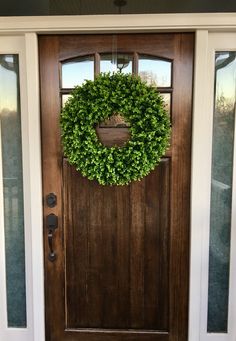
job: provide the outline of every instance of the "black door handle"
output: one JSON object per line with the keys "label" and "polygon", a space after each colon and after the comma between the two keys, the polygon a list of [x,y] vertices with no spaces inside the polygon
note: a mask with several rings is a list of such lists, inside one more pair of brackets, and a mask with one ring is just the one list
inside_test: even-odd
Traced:
{"label": "black door handle", "polygon": [[46,224],[48,231],[48,242],[49,250],[48,259],[52,262],[56,260],[57,256],[53,246],[53,237],[54,233],[58,226],[58,217],[54,214],[52,213],[46,216]]}

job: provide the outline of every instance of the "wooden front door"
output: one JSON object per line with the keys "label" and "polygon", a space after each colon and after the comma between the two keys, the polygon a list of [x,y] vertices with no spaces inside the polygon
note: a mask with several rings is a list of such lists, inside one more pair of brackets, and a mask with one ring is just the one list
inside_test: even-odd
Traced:
{"label": "wooden front door", "polygon": [[[168,34],[71,35],[39,36],[42,127],[42,152],[43,168],[45,273],[46,341],[186,341],[188,332],[189,243],[190,215],[190,175],[192,84],[194,34],[188,33]],[[124,72],[138,73],[159,88],[168,103],[172,124],[171,147],[156,168],[140,182],[134,182],[127,186],[102,186],[81,176],[67,161],[62,152],[60,135],[59,118],[61,106],[76,82],[81,83],[83,78],[90,78],[101,71],[106,71],[120,63],[119,67]],[[101,131],[111,145],[122,131],[119,126],[100,126]],[[53,237],[49,234],[47,215],[54,213],[58,218],[58,226],[53,233]],[[57,258],[52,262],[48,256],[50,252],[50,241]],[[55,193],[57,198],[55,203],[47,198],[48,193]]]}

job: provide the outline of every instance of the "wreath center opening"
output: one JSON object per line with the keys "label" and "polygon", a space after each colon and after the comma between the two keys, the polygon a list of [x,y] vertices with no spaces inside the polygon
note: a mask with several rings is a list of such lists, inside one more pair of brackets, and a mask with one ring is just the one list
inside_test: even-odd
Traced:
{"label": "wreath center opening", "polygon": [[125,120],[124,116],[120,113],[113,113],[113,115],[96,125],[96,131],[98,138],[103,145],[107,147],[112,147],[116,146],[121,147],[125,145],[129,140],[131,136],[129,128],[130,127],[129,123]]}

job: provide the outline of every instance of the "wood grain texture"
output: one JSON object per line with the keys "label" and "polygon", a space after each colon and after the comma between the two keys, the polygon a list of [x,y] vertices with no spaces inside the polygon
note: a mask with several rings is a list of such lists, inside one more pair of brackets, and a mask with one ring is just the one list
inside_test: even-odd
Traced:
{"label": "wood grain texture", "polygon": [[58,36],[59,46],[59,60],[61,61],[80,56],[98,53],[110,53],[115,51],[125,53],[140,53],[163,57],[167,59],[174,59],[174,43],[175,39],[174,34],[164,33],[162,34],[115,34],[117,43],[116,47],[114,45],[113,34],[99,35],[86,35],[88,34],[81,35],[62,35]]}
{"label": "wood grain texture", "polygon": [[[157,168],[141,181],[127,186],[101,186],[84,178],[64,159],[60,144],[59,114],[60,110],[60,63],[64,60],[85,55],[95,54],[95,73],[99,72],[99,54],[111,52],[113,48],[113,34],[103,35],[69,35],[39,36],[41,96],[42,128],[43,190],[45,196],[51,192],[57,193],[58,203],[55,208],[49,209],[44,202],[44,217],[53,212],[59,216],[59,227],[55,235],[54,243],[58,258],[54,263],[49,262],[47,257],[48,253],[47,229],[44,230],[45,254],[46,332],[47,341],[175,341],[187,341],[188,320],[189,244],[191,133],[192,79],[194,35],[190,33],[162,34],[117,34],[117,52],[132,53],[134,57],[134,72],[138,72],[138,54],[149,54],[173,61],[172,110],[172,128],[171,147]],[[105,131],[107,143],[114,144],[123,128],[100,128]],[[116,129],[120,132],[110,130]]]}
{"label": "wood grain texture", "polygon": [[131,135],[130,134],[129,128],[123,127],[125,128],[103,128],[97,127],[96,130],[97,135],[102,144],[108,147],[115,146],[122,146],[129,140]]}
{"label": "wood grain texture", "polygon": [[[45,300],[47,308],[46,311],[46,321],[54,320],[55,325],[63,325],[65,320],[64,305],[64,263],[63,254],[64,256],[63,240],[64,236],[62,218],[63,220],[62,207],[62,187],[61,160],[60,133],[58,128],[59,124],[59,118],[58,111],[60,100],[58,91],[59,83],[58,65],[55,61],[55,58],[58,54],[58,39],[55,37],[42,37],[39,42],[40,56],[40,70],[41,84],[45,84],[41,89],[41,112],[44,114],[41,116],[42,136],[42,154],[43,176],[43,187],[44,199],[47,194],[52,192],[56,193],[58,205],[52,209],[48,208],[44,200],[44,222],[48,214],[53,213],[57,215],[59,227],[55,233],[54,244],[54,249],[58,256],[57,261],[53,263],[48,261],[48,255],[49,251],[48,244],[46,222],[44,226],[45,274]],[[46,323],[46,332],[48,340],[52,339],[50,335],[53,331],[54,338],[59,340],[61,336],[61,331],[55,327],[51,329],[50,325]],[[43,48],[46,44],[47,48]]]}
{"label": "wood grain texture", "polygon": [[133,331],[127,330],[128,331],[113,330],[99,330],[95,329],[85,330],[80,330],[66,330],[65,337],[64,335],[63,341],[73,341],[77,340],[88,341],[124,341],[122,340],[131,341],[168,341],[170,336],[168,333],[160,332],[162,333],[150,331]]}
{"label": "wood grain texture", "polygon": [[[170,307],[176,307],[170,310],[170,322],[172,338],[171,341],[176,341],[187,340],[188,336],[188,330],[185,326],[188,324],[189,270],[189,251],[190,229],[189,220],[190,222],[190,179],[191,175],[190,171],[191,167],[191,130],[192,126],[191,115],[192,103],[191,99],[192,95],[192,79],[189,75],[193,73],[193,65],[192,60],[194,37],[190,34],[179,34],[175,41],[175,48],[176,54],[173,72],[173,83],[175,95],[173,97],[173,106],[172,123],[173,127],[172,134],[172,177],[171,200],[171,206],[170,259],[170,271],[172,275],[172,279],[170,282]],[[179,304],[181,296],[181,304]],[[186,96],[187,92],[190,95]]]}
{"label": "wood grain texture", "polygon": [[[82,328],[124,329],[168,330],[168,286],[169,278],[168,256],[169,242],[167,237],[169,229],[168,213],[169,207],[169,180],[170,166],[169,159],[164,159],[158,168],[142,181],[126,186],[101,186],[94,181],[90,181],[83,177],[64,160],[64,180],[65,186],[64,199],[65,219],[64,223],[66,239],[66,283],[67,327],[71,329]],[[163,193],[162,200],[158,195],[160,189]]]}

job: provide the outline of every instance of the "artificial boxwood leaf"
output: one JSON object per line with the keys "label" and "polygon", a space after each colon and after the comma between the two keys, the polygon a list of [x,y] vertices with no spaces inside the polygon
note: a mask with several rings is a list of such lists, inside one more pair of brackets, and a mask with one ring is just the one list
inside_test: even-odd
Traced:
{"label": "artificial boxwood leaf", "polygon": [[[91,180],[96,180],[102,185],[125,185],[133,181],[140,180],[154,169],[159,162],[169,145],[170,133],[170,120],[165,108],[163,99],[159,93],[152,87],[143,82],[140,77],[129,74],[115,73],[102,73],[96,77],[94,81],[86,81],[82,86],[78,86],[73,90],[72,95],[62,110],[60,120],[64,153],[70,164],[74,165],[78,171]],[[124,146],[120,147],[105,147],[98,138],[95,129],[96,125],[111,117],[114,113],[118,113],[122,115],[130,127],[131,136]]]}

